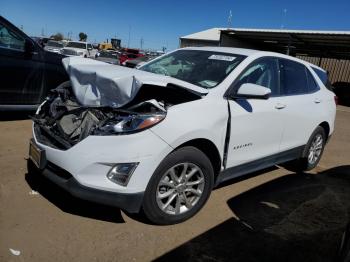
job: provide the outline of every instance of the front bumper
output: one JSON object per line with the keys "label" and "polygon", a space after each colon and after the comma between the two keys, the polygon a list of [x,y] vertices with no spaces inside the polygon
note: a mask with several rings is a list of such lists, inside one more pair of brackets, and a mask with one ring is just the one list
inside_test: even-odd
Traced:
{"label": "front bumper", "polygon": [[70,174],[66,171],[60,168],[49,162],[48,162],[44,169],[42,170],[36,168],[37,173],[42,175],[49,180],[69,193],[73,196],[81,199],[105,205],[117,207],[122,209],[130,213],[135,213],[139,212],[142,204],[143,198],[143,192],[135,193],[119,193],[106,191],[87,187],[81,184]]}
{"label": "front bumper", "polygon": [[[114,193],[129,194],[135,194],[144,192],[153,173],[160,163],[173,149],[155,134],[149,130],[129,135],[111,136],[89,136],[72,147],[67,150],[61,150],[53,147],[45,143],[36,137],[36,133],[33,131],[34,142],[37,147],[45,152],[45,160],[64,170],[68,173],[80,184],[85,187]],[[115,183],[107,178],[107,174],[113,165],[121,163],[132,163],[139,163],[129,180],[127,186],[123,186]],[[45,164],[42,168],[46,168]]]}

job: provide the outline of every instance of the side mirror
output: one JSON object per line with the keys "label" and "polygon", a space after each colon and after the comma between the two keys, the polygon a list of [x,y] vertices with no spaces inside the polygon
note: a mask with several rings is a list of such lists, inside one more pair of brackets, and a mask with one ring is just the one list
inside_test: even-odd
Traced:
{"label": "side mirror", "polygon": [[28,57],[31,57],[35,52],[35,46],[33,42],[27,39],[25,39],[24,48],[25,55]]}
{"label": "side mirror", "polygon": [[268,99],[268,98],[271,93],[271,89],[255,84],[249,83],[244,83],[246,84],[242,84],[238,90],[236,96],[238,98],[249,98],[264,99]]}

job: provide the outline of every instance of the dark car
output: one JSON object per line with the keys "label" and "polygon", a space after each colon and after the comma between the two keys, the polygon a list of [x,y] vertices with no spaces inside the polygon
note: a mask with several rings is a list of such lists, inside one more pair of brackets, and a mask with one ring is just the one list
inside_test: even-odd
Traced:
{"label": "dark car", "polygon": [[31,110],[36,108],[43,100],[47,95],[50,90],[55,88],[62,83],[69,80],[69,78],[62,64],[63,55],[46,51],[33,40],[4,18],[0,16],[0,109],[7,110]]}
{"label": "dark car", "polygon": [[109,50],[100,50],[96,55],[96,60],[97,60],[108,63],[113,64],[119,65],[120,64],[119,59],[119,55],[117,51]]}
{"label": "dark car", "polygon": [[350,223],[349,223],[343,235],[342,239],[339,253],[339,257],[337,260],[337,261],[342,262],[350,262]]}
{"label": "dark car", "polygon": [[126,67],[133,68],[134,68],[140,64],[143,63],[147,62],[153,59],[155,57],[151,56],[141,56],[143,57],[139,57],[135,59],[129,60],[128,60],[124,62]]}

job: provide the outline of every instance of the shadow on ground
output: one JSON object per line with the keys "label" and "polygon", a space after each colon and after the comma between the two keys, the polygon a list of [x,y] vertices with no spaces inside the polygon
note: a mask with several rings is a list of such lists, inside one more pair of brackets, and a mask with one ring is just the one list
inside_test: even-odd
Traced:
{"label": "shadow on ground", "polygon": [[267,183],[229,200],[228,204],[237,218],[232,218],[213,228],[160,257],[155,261],[221,261],[248,262],[252,261],[267,262],[281,261],[292,262],[310,261],[324,262],[335,261],[336,256],[342,232],[346,225],[349,216],[350,204],[350,166],[340,166],[320,173],[316,175],[302,174],[292,174]]}
{"label": "shadow on ground", "polygon": [[68,193],[44,177],[40,176],[40,174],[32,173],[26,173],[25,178],[31,189],[37,191],[44,197],[52,203],[63,211],[71,214],[94,219],[110,222],[117,223],[125,223],[121,213],[120,209],[113,207],[106,206],[79,199],[72,196]]}
{"label": "shadow on ground", "polygon": [[31,118],[29,117],[35,114],[35,111],[0,111],[0,121],[9,121],[26,120]]}

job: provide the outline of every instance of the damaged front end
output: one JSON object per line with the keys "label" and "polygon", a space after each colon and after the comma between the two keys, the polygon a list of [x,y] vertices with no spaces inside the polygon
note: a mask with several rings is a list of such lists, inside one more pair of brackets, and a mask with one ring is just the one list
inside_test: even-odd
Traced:
{"label": "damaged front end", "polygon": [[54,89],[33,118],[35,135],[37,140],[41,143],[57,149],[66,150],[70,148],[90,135],[102,136],[107,135],[118,135],[135,133],[151,127],[161,122],[166,116],[168,108],[176,104],[195,100],[201,97],[187,91],[170,85],[166,88],[157,86],[145,85],[139,91],[133,100],[124,106],[117,108],[110,106],[85,106],[80,104],[75,97],[70,86],[66,87],[61,87]]}

